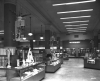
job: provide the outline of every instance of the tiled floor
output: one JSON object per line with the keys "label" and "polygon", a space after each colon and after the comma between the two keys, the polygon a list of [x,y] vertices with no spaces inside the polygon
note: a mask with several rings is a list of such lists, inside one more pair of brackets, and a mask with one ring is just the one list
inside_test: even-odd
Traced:
{"label": "tiled floor", "polygon": [[68,61],[64,61],[64,62],[59,70],[55,73],[46,73],[45,79],[41,80],[44,81],[100,81],[100,70],[88,69],[84,68],[83,65],[83,59],[69,59]]}

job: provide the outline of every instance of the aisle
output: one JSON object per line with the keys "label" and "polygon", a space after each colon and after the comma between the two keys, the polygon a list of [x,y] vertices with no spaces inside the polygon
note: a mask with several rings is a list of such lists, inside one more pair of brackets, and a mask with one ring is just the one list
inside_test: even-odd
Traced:
{"label": "aisle", "polygon": [[83,59],[69,59],[68,61],[64,61],[64,62],[59,70],[55,73],[46,73],[45,79],[41,81],[100,81],[100,70],[87,69],[83,68]]}

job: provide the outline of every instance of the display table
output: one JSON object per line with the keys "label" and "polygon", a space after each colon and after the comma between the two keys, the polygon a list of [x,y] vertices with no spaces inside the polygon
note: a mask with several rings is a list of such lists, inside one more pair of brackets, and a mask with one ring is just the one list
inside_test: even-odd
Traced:
{"label": "display table", "polygon": [[90,60],[89,60],[86,58],[84,58],[84,68],[96,69],[100,69],[100,59]]}
{"label": "display table", "polygon": [[55,72],[61,67],[61,60],[58,64],[54,65],[46,65],[46,72],[52,72],[50,73]]}

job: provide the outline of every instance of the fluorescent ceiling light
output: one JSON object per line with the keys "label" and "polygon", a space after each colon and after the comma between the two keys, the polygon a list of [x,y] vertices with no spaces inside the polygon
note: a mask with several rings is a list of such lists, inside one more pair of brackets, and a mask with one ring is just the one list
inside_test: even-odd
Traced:
{"label": "fluorescent ceiling light", "polygon": [[85,31],[70,31],[67,33],[79,32],[87,32]]}
{"label": "fluorescent ceiling light", "polygon": [[0,30],[0,32],[4,32],[4,30]]}
{"label": "fluorescent ceiling light", "polygon": [[69,5],[78,4],[82,3],[95,2],[97,0],[87,0],[89,1],[85,1],[73,2],[66,3],[54,4],[51,6],[56,6]]}
{"label": "fluorescent ceiling light", "polygon": [[79,27],[77,28],[65,28],[68,29],[84,29]]}
{"label": "fluorescent ceiling light", "polygon": [[79,30],[77,31],[82,30],[87,30],[85,29],[67,29],[67,31],[76,31]]}
{"label": "fluorescent ceiling light", "polygon": [[91,17],[90,15],[88,16],[83,16],[71,17],[59,18],[62,19],[69,19],[76,18],[80,18]]}
{"label": "fluorescent ceiling light", "polygon": [[81,12],[92,11],[94,10],[92,9],[87,9],[85,10],[80,10],[70,11],[58,12],[56,13],[59,14],[70,13]]}
{"label": "fluorescent ceiling light", "polygon": [[80,43],[80,41],[76,41],[74,42],[68,42],[71,43]]}
{"label": "fluorescent ceiling light", "polygon": [[78,25],[64,25],[67,26],[78,26],[89,25],[87,24],[82,24]]}
{"label": "fluorescent ceiling light", "polygon": [[79,28],[88,28],[86,27],[77,27],[71,28],[73,27],[69,28],[68,27],[65,29],[72,29],[76,28],[74,29]]}
{"label": "fluorescent ceiling light", "polygon": [[4,34],[5,33],[0,33],[0,34]]}
{"label": "fluorescent ceiling light", "polygon": [[86,21],[77,21],[65,22],[62,23],[76,23],[85,22],[89,22],[89,20],[84,20]]}

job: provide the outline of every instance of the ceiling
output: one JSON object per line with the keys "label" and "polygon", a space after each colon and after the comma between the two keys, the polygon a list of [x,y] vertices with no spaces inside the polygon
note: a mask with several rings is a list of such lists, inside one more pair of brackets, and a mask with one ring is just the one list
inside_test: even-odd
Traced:
{"label": "ceiling", "polygon": [[[89,0],[26,0],[33,8],[37,10],[37,12],[39,12],[41,15],[47,22],[45,23],[44,20],[43,21],[41,21],[41,17],[38,17],[39,20],[40,20],[41,23],[40,24],[38,20],[34,20],[35,23],[36,23],[36,25],[40,26],[41,23],[43,23],[45,27],[45,24],[49,24],[52,25],[52,28],[51,29],[54,30],[55,29],[55,31],[60,33],[68,33],[68,31],[66,29],[65,25],[79,25],[79,24],[89,24],[85,26],[81,26],[81,27],[87,27],[86,32],[92,32],[99,29],[99,25],[100,25],[99,23],[100,23],[100,15],[99,15],[100,14],[100,8],[99,7],[100,7],[100,1],[99,0],[96,0],[95,2],[89,2],[90,3],[72,4],[72,5],[61,5],[61,6],[53,6],[53,4],[59,4],[59,3],[69,3],[69,2],[89,1]],[[64,12],[64,11],[86,10],[86,9],[93,9],[93,11],[86,11],[86,12],[76,12],[76,13],[64,13],[64,14],[57,14],[57,12]],[[72,19],[63,19],[62,20],[60,18],[64,18],[64,17],[91,16],[91,17],[86,17],[86,18],[72,18]],[[69,23],[63,23],[63,22],[71,22],[71,21],[85,21],[85,20],[89,20],[89,22],[85,22],[83,23],[83,22],[79,22],[79,23],[71,23],[69,24]],[[80,26],[67,26],[68,28],[70,28],[72,27],[75,28],[75,27],[80,27]],[[52,29],[53,27],[54,29]],[[38,16],[38,15],[37,15]],[[48,22],[48,23],[47,23]]]}
{"label": "ceiling", "polygon": [[[70,28],[83,27],[87,27],[86,32],[89,33],[87,32],[92,32],[100,30],[100,14],[99,16],[100,12],[100,0],[96,0],[95,2],[83,3],[79,4],[65,5],[57,6],[53,6],[53,4],[66,3],[74,2],[85,1],[91,1],[89,0],[18,0],[19,3],[17,5],[17,13],[21,12],[23,14],[29,14],[29,13],[32,15],[27,16],[24,18],[26,23],[25,29],[27,33],[30,31],[30,16],[31,18],[31,31],[36,33],[40,33],[41,31],[41,25],[42,27],[42,32],[44,32],[46,28],[51,30],[52,32],[61,33],[68,33],[67,29],[65,28]],[[85,10],[87,9],[93,9],[93,11],[80,12],[72,13],[57,14],[57,12],[71,11],[80,10]],[[72,17],[76,17],[79,16],[90,16],[92,17],[80,18],[65,19],[61,19],[59,18]],[[63,22],[80,21],[86,21],[84,20],[89,20],[89,22],[69,23],[71,24],[67,23],[63,23]],[[89,24],[85,26],[69,26],[65,27],[65,25],[78,25],[81,24]]]}

